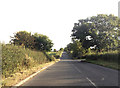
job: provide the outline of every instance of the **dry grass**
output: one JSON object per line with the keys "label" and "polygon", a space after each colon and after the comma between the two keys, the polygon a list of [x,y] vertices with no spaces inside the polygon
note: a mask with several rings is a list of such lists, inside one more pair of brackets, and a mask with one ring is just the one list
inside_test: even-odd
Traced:
{"label": "dry grass", "polygon": [[28,77],[34,73],[35,73],[44,67],[45,67],[56,62],[53,61],[48,63],[47,63],[36,66],[29,69],[25,69],[21,70],[22,71],[14,74],[13,74],[9,77],[2,80],[3,84],[3,86],[13,86],[23,80]]}

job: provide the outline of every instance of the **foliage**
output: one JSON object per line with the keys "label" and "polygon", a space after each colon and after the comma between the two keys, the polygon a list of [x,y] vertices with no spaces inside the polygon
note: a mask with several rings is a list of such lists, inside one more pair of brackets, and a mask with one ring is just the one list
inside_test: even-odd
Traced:
{"label": "foliage", "polygon": [[80,58],[83,54],[84,56],[85,50],[82,46],[81,42],[77,40],[75,41],[74,42],[67,45],[67,49],[65,48],[66,51],[72,54],[73,57]]}
{"label": "foliage", "polygon": [[62,51],[65,49],[61,48],[58,50]]}
{"label": "foliage", "polygon": [[56,60],[55,56],[54,58],[55,52],[54,55],[49,52],[48,54],[48,52],[44,52],[45,56],[46,54],[46,57],[50,59],[50,61],[55,61]]}
{"label": "foliage", "polygon": [[53,45],[52,41],[46,36],[41,34],[36,33],[33,35],[35,39],[35,49],[43,51],[51,51],[51,49]]}
{"label": "foliage", "polygon": [[63,51],[61,50],[54,52],[47,52],[48,55],[53,57],[54,58],[58,59],[59,58],[62,56]]}
{"label": "foliage", "polygon": [[72,36],[72,39],[73,41],[78,40],[82,43],[82,46],[86,49],[90,48],[90,46],[92,46],[96,45],[96,50],[100,51],[104,50],[108,51],[109,50],[114,50],[116,49],[118,45],[118,41],[117,34],[118,29],[120,26],[118,23],[119,18],[115,16],[110,14],[111,15],[100,14],[96,16],[92,16],[91,18],[83,19],[79,20],[79,23],[75,23],[75,24],[72,31],[73,32],[71,36]]}
{"label": "foliage", "polygon": [[83,58],[86,58],[87,62],[88,62],[100,65],[107,67],[109,67],[115,69],[120,69],[119,67],[120,65],[119,66],[120,60],[119,61],[120,53],[119,54],[117,49],[116,51],[102,52],[97,53],[85,54],[87,55]]}
{"label": "foliage", "polygon": [[54,49],[54,53],[55,52],[58,50]]}
{"label": "foliage", "polygon": [[40,64],[50,61],[50,59],[46,57],[46,56],[43,52],[30,50],[31,49],[26,49],[20,46],[8,45],[6,45],[2,44],[2,74],[3,78],[7,78],[8,77],[12,74],[20,71],[23,69],[27,69]]}
{"label": "foliage", "polygon": [[13,44],[18,45],[20,45],[27,48],[33,49],[35,45],[35,41],[34,43],[35,40],[33,36],[32,36],[30,32],[22,31],[17,32],[15,35],[14,33],[14,37],[10,37],[12,38],[10,42]]}
{"label": "foliage", "polygon": [[[30,69],[24,69],[19,72],[17,72],[15,74],[13,74],[9,77],[8,78],[2,79],[2,88],[6,88],[7,87],[9,88],[10,87],[11,88],[11,86],[13,86],[16,85],[18,83],[23,80],[26,79],[26,77],[28,77],[34,73],[37,72],[41,69],[45,67],[48,66],[56,62],[55,61],[52,61],[47,63],[39,64],[37,66],[33,67],[30,68]],[[9,87],[8,86],[9,86]]]}
{"label": "foliage", "polygon": [[119,56],[117,49],[116,51],[102,52],[96,53],[86,54],[86,59],[92,59],[90,60],[94,59],[95,60],[100,59],[105,61],[118,62],[118,54]]}
{"label": "foliage", "polygon": [[84,58],[89,62],[96,63],[105,66],[113,68],[118,69],[118,63],[120,63],[120,60],[118,60],[120,56],[120,41],[118,36],[120,36],[120,20],[119,18],[115,16],[110,14],[111,15],[100,14],[99,15],[90,17],[91,18],[83,19],[79,20],[79,22],[74,24],[71,37],[72,37],[72,42],[74,43],[69,43],[65,49],[63,49],[74,57],[72,58],[79,58],[79,57],[83,59]]}
{"label": "foliage", "polygon": [[110,68],[118,70],[120,70],[120,65],[118,63],[106,61],[100,59],[96,60],[89,60],[91,59],[87,60],[87,62],[99,65]]}
{"label": "foliage", "polygon": [[14,37],[11,37],[11,42],[10,40],[11,44],[18,45],[20,45],[26,48],[35,49],[33,50],[47,51],[51,51],[51,49],[53,45],[52,41],[45,35],[40,34],[36,33],[32,35],[30,32],[22,31],[20,31],[16,33],[15,32]]}

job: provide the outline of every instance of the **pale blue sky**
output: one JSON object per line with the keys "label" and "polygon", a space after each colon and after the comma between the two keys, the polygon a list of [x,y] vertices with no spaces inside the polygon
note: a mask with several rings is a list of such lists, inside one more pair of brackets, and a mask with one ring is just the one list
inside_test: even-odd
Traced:
{"label": "pale blue sky", "polygon": [[117,16],[118,14],[118,1],[120,0],[0,0],[0,41],[5,41],[7,44],[11,38],[9,37],[14,35],[12,34],[18,31],[25,30],[33,33],[37,32],[41,34],[47,35],[53,42],[54,44],[54,48],[58,49],[62,47],[64,48],[70,41],[71,43],[71,39],[70,37],[72,28],[73,28],[75,22],[78,22],[79,19],[88,18],[86,17],[94,16],[98,14],[113,14]]}

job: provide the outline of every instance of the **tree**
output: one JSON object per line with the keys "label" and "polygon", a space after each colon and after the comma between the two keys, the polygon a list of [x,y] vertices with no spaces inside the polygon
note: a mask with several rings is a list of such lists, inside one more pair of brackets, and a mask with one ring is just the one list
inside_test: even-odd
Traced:
{"label": "tree", "polygon": [[45,35],[40,34],[36,33],[33,35],[35,39],[35,49],[43,51],[51,51],[51,49],[53,46],[53,44],[51,40]]}
{"label": "tree", "polygon": [[60,47],[60,51],[63,51],[65,49],[61,48]]}
{"label": "tree", "polygon": [[67,52],[71,53],[73,57],[80,58],[85,54],[85,50],[82,46],[81,42],[77,40],[72,43],[69,43],[65,49]]}
{"label": "tree", "polygon": [[93,16],[90,18],[78,20],[80,21],[77,24],[76,22],[73,28],[72,33],[72,35],[71,36],[73,41],[79,40],[82,44],[82,45],[85,49],[89,49],[91,46],[95,46],[96,45],[95,49],[99,50],[97,51],[106,50],[115,49],[118,45],[117,31],[120,26],[118,23],[119,18],[115,16],[110,14],[111,15],[100,14],[96,16]]}
{"label": "tree", "polygon": [[54,49],[54,53],[55,52],[58,50]]}
{"label": "tree", "polygon": [[32,33],[24,31],[20,31],[16,33],[15,32],[14,37],[10,37],[12,38],[10,42],[13,44],[18,45],[25,46],[23,47],[27,48],[43,51],[51,51],[51,49],[53,45],[52,41],[45,35],[40,34],[36,33],[32,35],[30,34]]}
{"label": "tree", "polygon": [[33,36],[32,36],[30,32],[22,31],[20,31],[16,33],[15,32],[14,37],[10,37],[12,38],[10,42],[16,45],[26,46],[24,47],[28,48],[33,49],[35,44],[34,40],[35,42],[35,40]]}

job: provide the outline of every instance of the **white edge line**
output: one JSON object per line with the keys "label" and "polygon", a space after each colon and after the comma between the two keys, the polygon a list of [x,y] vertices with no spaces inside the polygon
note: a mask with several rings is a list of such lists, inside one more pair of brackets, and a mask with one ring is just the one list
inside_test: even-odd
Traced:
{"label": "white edge line", "polygon": [[85,78],[93,85],[97,88],[96,84],[93,82],[87,77]]}
{"label": "white edge line", "polygon": [[15,86],[10,88],[14,88],[17,87],[21,85],[27,81],[31,78],[38,74],[40,72],[44,70],[54,64],[56,63],[53,63],[49,65],[48,66],[43,68],[37,72],[31,75],[17,84],[15,85],[13,85]]}

